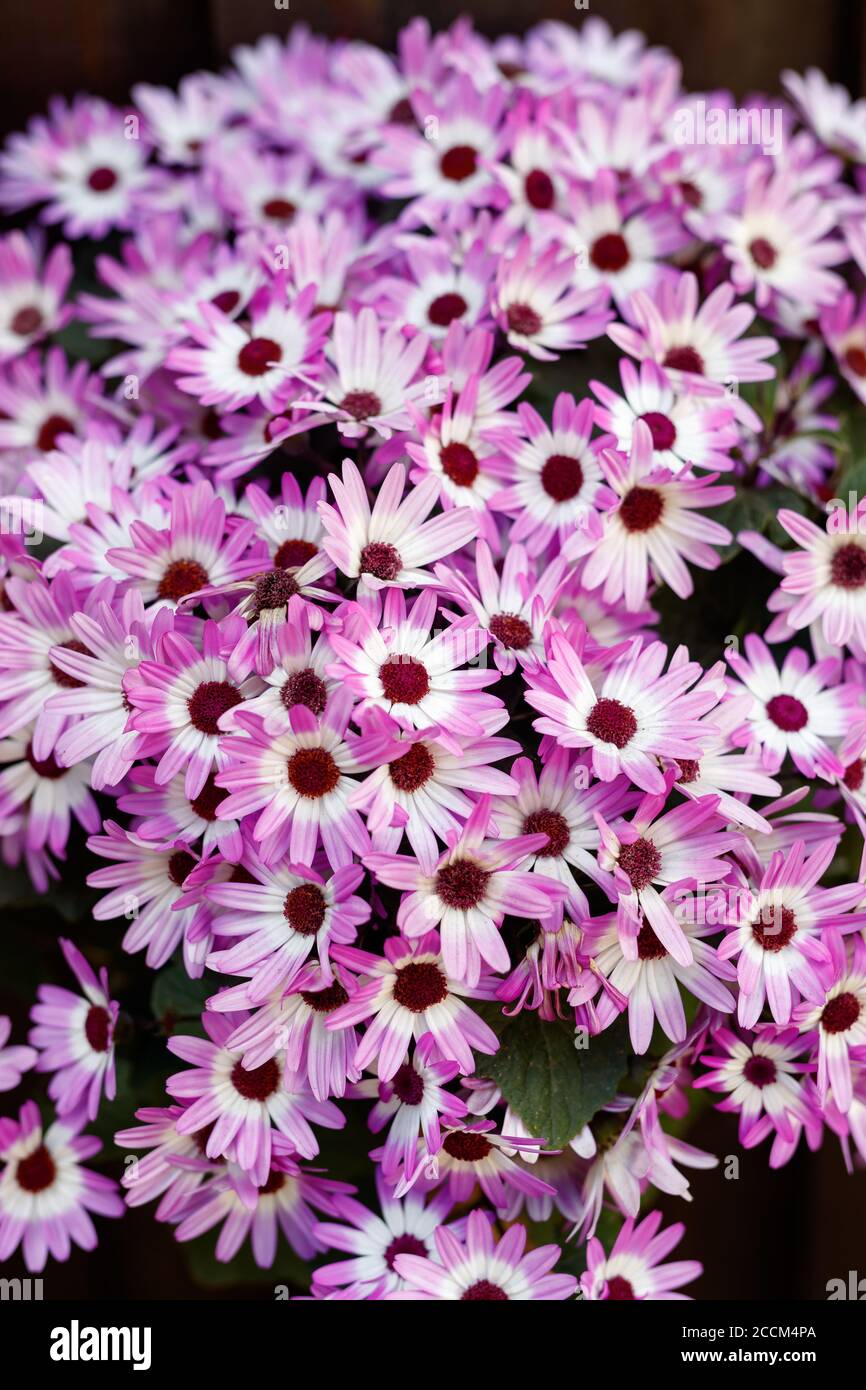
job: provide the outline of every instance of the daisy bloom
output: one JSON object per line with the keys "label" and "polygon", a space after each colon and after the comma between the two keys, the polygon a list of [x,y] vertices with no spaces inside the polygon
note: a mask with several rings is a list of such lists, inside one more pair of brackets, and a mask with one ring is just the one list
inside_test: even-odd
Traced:
{"label": "daisy bloom", "polygon": [[621,1228],[608,1256],[596,1236],[589,1240],[587,1250],[587,1269],[580,1282],[582,1297],[589,1300],[688,1300],[689,1296],[676,1291],[680,1286],[701,1276],[704,1267],[697,1261],[676,1261],[661,1263],[681,1239],[685,1229],[682,1223],[677,1223],[660,1232],[662,1214],[656,1210],[636,1224],[630,1217]]}
{"label": "daisy bloom", "polygon": [[31,1010],[32,1027],[29,1042],[40,1051],[37,1070],[54,1072],[48,1090],[60,1116],[66,1116],[83,1104],[89,1121],[95,1120],[103,1090],[108,1101],[115,1097],[114,1033],[120,1006],[110,998],[107,971],[103,966],[98,978],[82,954],[71,941],[60,937],[59,943],[68,965],[75,975],[85,997],[52,985],[41,985],[38,991],[38,1002]]}
{"label": "daisy bloom", "polygon": [[380,1287],[382,1294],[404,1288],[406,1284],[397,1272],[395,1264],[397,1255],[410,1254],[424,1258],[435,1252],[434,1235],[440,1230],[453,1204],[448,1191],[437,1193],[428,1200],[412,1190],[399,1200],[395,1197],[381,1174],[377,1173],[376,1186],[381,1215],[372,1212],[353,1197],[340,1197],[335,1203],[337,1221],[319,1222],[315,1229],[316,1236],[328,1248],[344,1252],[351,1257],[317,1267],[313,1272],[313,1284],[323,1288],[332,1288],[347,1284]]}
{"label": "daisy bloom", "polygon": [[90,1214],[118,1218],[125,1210],[113,1179],[80,1166],[103,1147],[99,1139],[81,1134],[84,1114],[57,1121],[44,1131],[36,1103],[28,1101],[21,1107],[19,1121],[7,1119],[0,1120],[0,1160],[4,1165],[0,1177],[0,1260],[8,1260],[20,1245],[26,1267],[32,1273],[41,1273],[48,1259],[68,1260],[73,1244],[87,1251],[95,1249],[98,1238]]}
{"label": "daisy bloom", "polygon": [[497,321],[512,345],[540,361],[555,361],[562,352],[584,347],[587,341],[603,334],[612,316],[606,308],[608,295],[603,287],[581,288],[576,281],[573,257],[553,243],[540,254],[526,237],[511,255],[502,258],[498,266],[495,304]]}
{"label": "daisy bloom", "polygon": [[859,525],[837,528],[831,513],[823,530],[806,517],[788,509],[781,509],[777,519],[800,549],[783,556],[784,577],[781,586],[783,592],[794,596],[794,602],[785,615],[789,626],[797,630],[819,621],[825,640],[833,647],[849,644],[854,637],[862,649],[866,647],[866,538],[860,534]]}
{"label": "daisy bloom", "polygon": [[511,840],[486,840],[490,822],[490,796],[481,796],[460,833],[449,832],[448,847],[430,870],[408,856],[372,853],[363,861],[382,882],[405,891],[397,915],[397,924],[409,940],[424,936],[436,927],[440,933],[446,973],[473,986],[479,983],[483,961],[494,971],[508,970],[511,961],[499,930],[504,914],[544,918],[553,914],[566,889],[559,881],[519,869],[529,854],[550,842],[546,833],[526,834]]}
{"label": "daisy bloom", "polygon": [[[686,561],[708,571],[717,569],[722,559],[715,548],[729,544],[732,536],[725,526],[695,513],[731,500],[736,491],[730,486],[712,487],[716,474],[702,478],[686,477],[680,472],[673,474],[655,465],[652,430],[643,419],[634,424],[629,457],[609,449],[599,455],[606,480],[619,502],[604,515],[604,535],[590,553],[580,579],[586,589],[601,588],[606,603],[622,599],[631,613],[643,606],[651,579],[667,584],[681,599],[691,596],[694,586]],[[564,552],[576,557],[580,552],[568,541]]]}
{"label": "daisy bloom", "polygon": [[487,975],[473,987],[448,976],[436,933],[431,932],[414,942],[390,937],[384,943],[384,956],[376,956],[353,947],[334,947],[334,958],[367,977],[345,1005],[332,1014],[327,1026],[338,1030],[371,1018],[353,1061],[361,1069],[378,1057],[378,1077],[387,1083],[394,1077],[405,1060],[410,1041],[431,1033],[443,1057],[457,1062],[462,1074],[471,1074],[475,1068],[473,1049],[492,1055],[499,1047],[495,1033],[463,1002],[463,997],[492,998],[493,986]]}
{"label": "daisy bloom", "polygon": [[537,1247],[528,1255],[524,1254],[526,1243],[526,1228],[518,1224],[513,1225],[497,1243],[487,1217],[481,1210],[469,1214],[464,1244],[447,1228],[439,1227],[435,1233],[436,1260],[406,1253],[395,1256],[395,1268],[408,1287],[385,1296],[390,1299],[424,1301],[558,1301],[573,1298],[578,1283],[572,1275],[551,1273],[561,1253],[559,1247],[552,1245]]}
{"label": "daisy bloom", "polygon": [[817,1030],[818,1040],[817,1084],[819,1096],[823,1104],[831,1090],[836,1108],[844,1114],[850,1110],[853,1099],[852,1049],[858,1060],[866,1056],[866,947],[861,933],[855,937],[850,955],[838,933],[828,931],[825,938],[832,960],[832,970],[824,1002],[816,1007],[811,1001],[797,1005],[792,1015],[803,1033]]}
{"label": "daisy bloom", "polygon": [[350,459],[343,462],[342,478],[330,474],[329,479],[336,504],[320,503],[320,511],[325,532],[324,548],[342,574],[359,579],[362,585],[373,590],[392,585],[409,588],[435,583],[426,566],[462,547],[477,534],[478,522],[471,508],[458,508],[426,520],[436,501],[439,487],[433,475],[421,481],[402,502],[406,470],[398,463],[391,468],[380,487],[371,510],[362,476]]}
{"label": "daisy bloom", "polygon": [[745,1148],[752,1148],[771,1130],[793,1139],[793,1121],[807,1122],[809,1116],[801,1079],[812,1064],[803,1060],[804,1042],[794,1027],[781,1029],[773,1025],[762,1025],[746,1039],[726,1028],[713,1028],[711,1043],[715,1051],[699,1058],[711,1070],[693,1080],[696,1087],[707,1087],[725,1096],[715,1108],[739,1114],[738,1139]]}

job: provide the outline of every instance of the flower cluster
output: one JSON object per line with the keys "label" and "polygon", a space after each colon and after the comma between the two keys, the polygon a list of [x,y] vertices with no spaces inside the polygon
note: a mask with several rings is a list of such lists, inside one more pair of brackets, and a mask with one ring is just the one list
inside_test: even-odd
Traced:
{"label": "flower cluster", "polygon": [[[814,73],[784,75],[788,99],[743,107],[715,93],[721,125],[702,125],[673,56],[593,19],[488,42],[464,20],[436,36],[420,18],[401,32],[396,58],[358,42],[326,42],[302,28],[238,50],[228,73],[188,76],[176,92],[141,84],[124,110],[87,97],[55,102],[0,156],[0,205],[22,224],[0,240],[0,827],[6,864],[23,864],[40,893],[75,865],[67,850],[85,839],[102,955],[185,972],[203,1007],[190,1028],[166,1026],[165,1095],[114,1138],[135,1151],[121,1183],[81,1166],[99,1147],[84,1131],[116,1091],[115,1062],[137,1025],[71,940],[59,943],[78,988],[40,987],[27,1043],[0,1050],[0,1090],[47,1071],[48,1129],[32,1098],[0,1125],[0,1260],[21,1245],[30,1270],[97,1241],[93,1221],[151,1201],[182,1243],[218,1227],[217,1259],[231,1261],[248,1237],[258,1265],[270,1268],[283,1241],[309,1266],[311,1297],[409,1300],[678,1299],[701,1265],[666,1261],[683,1227],[661,1228],[655,1193],[690,1196],[687,1173],[718,1161],[672,1133],[710,1090],[774,1167],[832,1133],[849,1165],[866,1159],[866,896],[859,860],[866,817],[866,505],[834,498],[845,485],[844,417],[866,399],[866,110]],[[621,1057],[604,1105],[572,1126],[500,1063],[539,1035],[565,1050],[546,1090],[579,1088],[582,1073]],[[354,1111],[375,1138],[366,1186],[345,1181],[319,1151]],[[81,246],[95,241],[97,285],[81,288]],[[759,602],[740,612],[742,575]],[[88,360],[66,352],[88,331]],[[562,1246],[539,1243],[554,1219]]]}

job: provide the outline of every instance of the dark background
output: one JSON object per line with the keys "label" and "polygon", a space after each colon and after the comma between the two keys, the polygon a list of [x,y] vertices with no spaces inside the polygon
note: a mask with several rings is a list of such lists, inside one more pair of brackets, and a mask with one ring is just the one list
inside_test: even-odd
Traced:
{"label": "dark background", "polygon": [[[468,12],[488,35],[519,32],[542,19],[582,20],[570,0],[481,0],[421,5],[417,0],[358,0],[337,4],[291,0],[288,13],[265,0],[49,0],[22,5],[21,0],[0,0],[0,130],[11,131],[42,110],[51,93],[92,92],[121,101],[135,81],[173,83],[189,70],[220,67],[234,45],[303,21],[326,35],[355,37],[392,48],[397,30],[416,13],[425,13],[437,29]],[[722,1157],[739,1156],[739,1180],[725,1180],[722,1168],[693,1176],[693,1204],[666,1198],[662,1204],[667,1220],[686,1220],[687,1234],[675,1257],[702,1259],[707,1272],[694,1290],[701,1299],[825,1299],[827,1281],[857,1269],[866,1277],[866,1171],[847,1178],[836,1140],[828,1137],[818,1156],[801,1153],[781,1172],[769,1172],[766,1145],[747,1154],[736,1143],[736,1118],[705,1110],[688,1138]],[[669,46],[683,62],[685,82],[692,88],[727,87],[739,96],[755,90],[777,91],[780,70],[815,65],[857,93],[866,89],[866,2],[858,0],[592,0],[591,13],[602,16],[616,29],[639,27],[653,42]],[[99,1221],[100,1246],[93,1256],[76,1252],[66,1266],[50,1265],[45,1282],[46,1297],[202,1297],[167,1229],[156,1225],[147,1207],[120,1221]],[[271,1296],[267,1286],[207,1291],[211,1297]],[[7,1262],[3,1275],[24,1274],[18,1260]],[[36,933],[48,925],[35,913],[28,928]],[[19,1018],[12,1041],[22,1041],[25,1019]],[[53,935],[49,930],[43,949],[51,957]],[[14,968],[15,952],[6,951],[4,965]],[[6,920],[6,932],[25,925]]]}

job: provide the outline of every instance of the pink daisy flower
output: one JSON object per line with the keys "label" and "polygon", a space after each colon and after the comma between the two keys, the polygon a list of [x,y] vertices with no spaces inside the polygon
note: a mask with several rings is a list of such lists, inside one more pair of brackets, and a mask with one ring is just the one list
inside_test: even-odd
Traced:
{"label": "pink daisy flower", "polygon": [[215,881],[206,890],[207,899],[228,910],[219,915],[219,936],[237,943],[223,946],[208,957],[207,966],[221,974],[246,975],[250,978],[244,992],[251,1006],[263,1002],[272,992],[286,989],[315,946],[324,984],[330,985],[332,978],[329,955],[332,943],[351,944],[356,938],[357,928],[370,918],[370,906],[353,892],[365,877],[360,865],[345,865],[326,881],[311,868],[281,864],[271,870],[248,852],[243,863],[250,881]]}
{"label": "pink daisy flower", "polygon": [[354,716],[360,721],[372,710],[383,710],[403,729],[425,729],[439,724],[461,738],[477,737],[483,733],[485,719],[500,709],[500,700],[482,692],[498,679],[497,672],[478,668],[470,670],[459,669],[475,661],[488,642],[484,630],[468,618],[455,621],[450,627],[431,637],[438,601],[430,588],[421,593],[408,611],[402,589],[389,588],[381,605],[376,596],[370,604],[355,605],[344,620],[342,633],[333,631],[330,641],[338,658],[329,673],[360,701]]}
{"label": "pink daisy flower", "polygon": [[315,314],[315,287],[309,286],[289,302],[283,281],[276,280],[273,289],[260,291],[251,302],[248,328],[232,320],[215,305],[203,302],[198,305],[199,320],[190,320],[185,327],[197,346],[172,348],[165,361],[167,369],[184,374],[177,377],[177,387],[200,399],[203,405],[222,405],[235,410],[257,400],[278,414],[294,394],[296,381],[307,371],[322,348],[330,322],[327,314]]}
{"label": "pink daisy flower", "polygon": [[646,358],[637,368],[627,359],[621,359],[619,368],[622,384],[622,396],[600,381],[591,382],[591,388],[601,403],[595,410],[596,424],[615,437],[615,448],[628,454],[633,446],[635,422],[640,419],[649,427],[653,448],[653,465],[677,474],[696,467],[717,472],[732,469],[731,449],[739,443],[740,435],[734,421],[734,411],[727,401],[721,402],[715,394],[709,396],[697,391],[685,392],[675,390],[666,373],[651,359]]}
{"label": "pink daisy flower", "polygon": [[[731,486],[712,487],[716,474],[701,479],[672,474],[655,465],[651,427],[642,419],[634,423],[631,449],[627,458],[610,449],[599,455],[607,482],[619,501],[604,516],[604,533],[590,553],[580,579],[586,589],[602,588],[604,600],[610,604],[622,598],[628,611],[634,612],[643,604],[651,579],[667,584],[681,599],[693,593],[693,583],[686,561],[708,571],[716,569],[722,561],[716,548],[731,543],[731,532],[718,523],[695,513],[731,500],[736,492]],[[577,556],[585,546],[579,534],[576,541],[566,542],[565,553]]]}
{"label": "pink daisy flower", "polygon": [[589,400],[576,404],[573,396],[564,392],[555,397],[550,428],[528,403],[518,405],[520,432],[510,429],[487,432],[489,437],[508,461],[508,484],[491,499],[491,507],[513,517],[509,541],[524,544],[530,556],[541,554],[554,540],[564,541],[576,528],[589,526],[589,510],[601,503],[604,480],[598,456],[599,448],[610,440],[599,439],[590,444],[595,412]]}
{"label": "pink daisy flower", "polygon": [[191,1134],[212,1125],[204,1148],[208,1158],[225,1157],[237,1163],[258,1187],[266,1184],[271,1166],[274,1129],[286,1138],[300,1157],[312,1159],[320,1150],[309,1121],[328,1129],[341,1129],[346,1119],[332,1102],[315,1100],[304,1079],[287,1071],[278,1057],[273,1057],[255,1069],[244,1068],[240,1051],[228,1048],[227,1039],[242,1016],[205,1014],[202,1019],[207,1038],[171,1036],[166,1044],[171,1052],[189,1064],[191,1069],[171,1075],[165,1084],[172,1097],[191,1103],[176,1122],[179,1134]]}
{"label": "pink daisy flower", "polygon": [[28,855],[48,849],[53,855],[63,858],[74,818],[89,834],[98,830],[101,822],[100,812],[89,788],[89,769],[86,763],[67,768],[60,765],[50,751],[44,758],[37,758],[34,751],[35,730],[30,725],[0,742],[0,823],[4,823],[4,834],[19,828],[22,832],[24,849]]}
{"label": "pink daisy flower", "polygon": [[465,1244],[446,1228],[440,1226],[435,1233],[436,1260],[406,1253],[395,1256],[395,1270],[406,1281],[407,1288],[384,1295],[389,1299],[423,1301],[560,1301],[572,1298],[578,1288],[575,1276],[551,1273],[560,1253],[559,1246],[540,1246],[525,1256],[526,1228],[515,1224],[496,1242],[487,1216],[480,1210],[469,1214]]}
{"label": "pink daisy flower", "polygon": [[72,260],[69,247],[62,242],[45,255],[41,239],[14,230],[0,240],[0,361],[18,356],[46,336],[57,332],[65,326],[72,314],[72,308],[63,304],[72,276]]}
{"label": "pink daisy flower", "polygon": [[597,692],[581,655],[562,633],[552,635],[546,672],[527,671],[527,702],[543,714],[533,725],[565,748],[591,748],[593,774],[608,783],[623,773],[643,791],[660,793],[667,787],[657,759],[669,757],[699,760],[707,737],[700,718],[717,703],[718,695],[704,680],[690,692],[702,671],[697,663],[673,659],[666,674],[662,674],[668,653],[664,644],[653,642],[643,648],[639,639],[633,639],[627,651],[604,672]]}
{"label": "pink daisy flower", "polygon": [[575,284],[574,258],[555,243],[539,254],[529,238],[524,238],[511,256],[501,258],[497,272],[496,317],[510,344],[540,361],[555,361],[562,352],[584,347],[587,341],[603,334],[612,316],[606,308],[608,295],[603,287],[581,288]]}
{"label": "pink daisy flower", "polygon": [[175,605],[188,596],[207,587],[219,588],[262,568],[260,555],[249,548],[255,530],[251,522],[237,521],[227,530],[225,503],[205,480],[175,487],[172,492],[169,517],[165,529],[157,529],[142,520],[132,520],[129,526],[130,545],[109,549],[108,557],[120,571],[134,578],[145,603],[160,601]]}
{"label": "pink daisy flower", "polygon": [[486,976],[473,987],[448,975],[436,932],[430,932],[413,942],[392,936],[384,942],[384,956],[376,956],[353,947],[334,947],[334,958],[368,978],[328,1020],[328,1028],[341,1029],[371,1018],[354,1058],[355,1065],[362,1069],[378,1058],[377,1074],[383,1082],[391,1081],[405,1061],[410,1041],[431,1033],[443,1057],[455,1060],[464,1076],[475,1071],[473,1048],[490,1056],[500,1047],[494,1032],[463,1002],[463,998],[492,998],[495,985]]}
{"label": "pink daisy flower", "polygon": [[685,1229],[682,1223],[677,1223],[660,1232],[662,1214],[656,1210],[636,1224],[630,1217],[621,1228],[608,1256],[598,1238],[592,1237],[587,1245],[587,1270],[580,1280],[581,1295],[588,1300],[688,1300],[689,1296],[676,1291],[682,1285],[700,1277],[704,1268],[698,1261],[676,1261],[661,1263],[681,1239]]}
{"label": "pink daisy flower", "polygon": [[234,720],[238,733],[225,736],[223,745],[228,764],[215,780],[231,794],[219,807],[220,818],[240,818],[259,812],[251,834],[265,863],[272,863],[288,852],[292,864],[311,863],[320,838],[331,866],[338,869],[352,862],[353,852],[362,856],[370,850],[369,837],[360,817],[347,800],[357,784],[353,774],[379,763],[377,740],[369,740],[361,750],[357,737],[346,734],[354,699],[349,691],[341,688],[332,695],[318,719],[306,705],[295,704],[287,713],[283,727],[269,734],[261,717],[238,710]]}
{"label": "pink daisy flower", "polygon": [[424,1258],[435,1251],[434,1237],[454,1204],[447,1192],[437,1193],[427,1201],[423,1196],[411,1191],[399,1201],[378,1172],[376,1186],[381,1215],[375,1214],[351,1196],[340,1197],[335,1204],[338,1222],[318,1222],[315,1234],[326,1247],[344,1252],[351,1257],[320,1266],[313,1271],[313,1287],[330,1288],[350,1284],[368,1289],[378,1287],[382,1294],[406,1288],[406,1283],[396,1271],[395,1264],[397,1255],[410,1254]]}
{"label": "pink daisy flower", "polygon": [[711,1070],[693,1080],[696,1087],[707,1087],[724,1095],[716,1109],[739,1114],[738,1139],[745,1148],[755,1147],[771,1131],[781,1134],[789,1141],[794,1137],[793,1121],[806,1123],[810,1118],[801,1078],[810,1068],[811,1063],[803,1061],[804,1041],[798,1037],[796,1028],[779,1029],[774,1025],[761,1026],[746,1039],[726,1028],[714,1028],[710,1042],[717,1051],[701,1056],[700,1061]]}
{"label": "pink daisy flower", "polygon": [[289,1154],[275,1153],[264,1181],[255,1188],[245,1173],[230,1167],[209,1183],[199,1201],[189,1207],[176,1227],[175,1238],[182,1242],[196,1238],[217,1225],[222,1224],[215,1251],[216,1260],[226,1264],[237,1255],[245,1240],[249,1237],[255,1263],[262,1269],[270,1269],[276,1259],[280,1233],[301,1259],[309,1260],[326,1248],[316,1233],[318,1213],[337,1215],[336,1198],[344,1196],[351,1190],[347,1184],[327,1179],[297,1163]]}
{"label": "pink daisy flower", "polygon": [[855,932],[866,919],[866,914],[850,912],[863,900],[862,884],[843,884],[830,888],[818,888],[818,883],[834,857],[835,841],[827,841],[808,857],[803,842],[798,840],[788,852],[775,851],[759,883],[753,886],[738,880],[729,921],[731,929],[717,949],[723,961],[739,955],[737,972],[740,989],[737,1014],[742,1028],[753,1028],[767,1001],[776,1024],[788,1025],[794,1004],[803,998],[815,1006],[824,1004],[833,969],[827,929]]}
{"label": "pink daisy flower", "polygon": [[391,468],[378,491],[372,510],[360,472],[349,459],[343,462],[342,478],[331,474],[329,478],[336,504],[320,503],[320,512],[325,532],[324,548],[340,571],[351,578],[359,578],[362,585],[375,590],[386,586],[419,587],[435,583],[426,566],[462,547],[477,534],[478,521],[470,508],[458,508],[425,521],[437,500],[438,481],[432,476],[421,481],[402,502],[406,470],[397,463]]}
{"label": "pink daisy flower", "polygon": [[823,1105],[831,1091],[835,1107],[844,1114],[850,1111],[853,1100],[853,1058],[866,1058],[866,946],[861,933],[854,937],[850,953],[838,932],[827,931],[825,939],[832,962],[832,972],[828,977],[825,1001],[817,1006],[810,1000],[797,1005],[792,1016],[802,1032],[817,1031],[818,1041],[817,1087]]}
{"label": "pink daisy flower", "polygon": [[130,727],[148,738],[149,751],[160,754],[155,774],[156,785],[165,784],[185,767],[185,793],[192,800],[200,795],[212,770],[224,766],[226,758],[221,749],[223,715],[241,703],[248,691],[257,692],[258,682],[245,682],[238,685],[228,679],[225,653],[243,629],[234,619],[226,619],[220,624],[208,620],[203,626],[200,652],[179,631],[165,631],[155,642],[155,660],[145,659],[127,673],[123,683],[131,708]]}
{"label": "pink daisy flower", "polygon": [[550,842],[542,831],[508,840],[486,840],[490,821],[490,796],[481,796],[460,833],[449,832],[448,847],[431,869],[411,857],[376,853],[367,855],[364,862],[382,882],[405,891],[397,916],[397,924],[409,940],[424,936],[436,927],[440,932],[446,972],[451,976],[476,986],[481,978],[482,961],[495,971],[507,971],[511,962],[498,928],[507,912],[542,919],[552,915],[566,890],[561,882],[519,869],[529,854]]}
{"label": "pink daisy flower", "polygon": [[854,637],[862,649],[866,647],[866,540],[857,525],[835,530],[831,513],[823,531],[811,520],[787,508],[778,513],[779,522],[799,547],[797,551],[785,554],[783,560],[785,574],[781,587],[784,593],[794,595],[795,602],[786,612],[787,623],[796,630],[819,620],[824,639],[833,647],[849,644]]}
{"label": "pink daisy flower", "polygon": [[62,1262],[69,1258],[73,1244],[87,1251],[94,1249],[98,1239],[90,1214],[118,1218],[125,1210],[113,1179],[82,1167],[82,1163],[103,1148],[100,1140],[80,1133],[85,1116],[55,1122],[44,1131],[35,1102],[27,1101],[21,1108],[19,1121],[4,1118],[0,1123],[0,1158],[4,1164],[0,1179],[0,1260],[8,1260],[20,1245],[27,1270],[40,1274],[49,1257]]}
{"label": "pink daisy flower", "polygon": [[849,732],[858,712],[866,718],[861,708],[861,688],[854,683],[838,683],[839,662],[830,656],[811,666],[807,653],[800,648],[789,649],[779,671],[763,641],[753,633],[745,636],[745,657],[731,650],[726,656],[733,670],[754,698],[743,722],[731,735],[737,742],[761,745],[763,766],[771,773],[778,772],[788,754],[804,776],[829,779],[843,775],[844,768],[831,743]]}
{"label": "pink daisy flower", "polygon": [[333,331],[333,369],[326,371],[316,383],[317,396],[313,399],[297,399],[292,402],[294,409],[315,412],[301,417],[290,433],[304,432],[321,424],[335,423],[347,439],[361,439],[373,428],[385,440],[396,430],[409,430],[412,422],[406,404],[422,399],[427,387],[426,381],[416,379],[427,350],[427,338],[422,332],[407,338],[400,324],[393,324],[381,332],[377,315],[373,307],[364,307],[356,317],[346,313],[336,314]]}
{"label": "pink daisy flower", "polygon": [[28,1041],[40,1051],[37,1070],[54,1072],[48,1090],[60,1116],[64,1117],[83,1105],[91,1122],[96,1118],[102,1092],[109,1101],[115,1098],[114,1032],[119,1012],[119,1004],[110,998],[107,969],[101,968],[98,978],[82,954],[71,941],[60,937],[59,942],[68,965],[75,975],[85,997],[52,985],[41,985],[30,1016],[33,1024]]}
{"label": "pink daisy flower", "polygon": [[369,1127],[375,1134],[388,1127],[380,1159],[384,1176],[390,1181],[409,1177],[415,1164],[419,1138],[429,1154],[436,1153],[441,1146],[440,1114],[449,1124],[461,1121],[467,1113],[466,1102],[445,1088],[456,1077],[460,1069],[457,1062],[436,1060],[438,1049],[432,1033],[420,1038],[411,1056],[388,1081],[365,1080],[355,1087],[355,1093],[377,1100],[368,1117]]}

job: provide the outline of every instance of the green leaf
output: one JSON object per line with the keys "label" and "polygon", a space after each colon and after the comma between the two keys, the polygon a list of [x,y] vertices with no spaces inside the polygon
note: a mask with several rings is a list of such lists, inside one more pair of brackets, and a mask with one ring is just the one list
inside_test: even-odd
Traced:
{"label": "green leaf", "polygon": [[192,1031],[189,1025],[193,1025],[195,1031],[200,1031],[200,1017],[205,1008],[206,999],[214,993],[213,981],[206,979],[191,980],[188,976],[182,962],[175,962],[161,971],[154,982],[150,1001],[152,1013],[168,1033],[175,1031],[175,1025],[180,1022],[184,1024],[183,1031]]}
{"label": "green leaf", "polygon": [[627,1033],[622,1020],[589,1041],[585,1049],[576,1049],[574,1028],[564,1021],[544,1021],[533,1011],[524,1011],[515,1019],[488,1020],[500,1034],[500,1051],[484,1065],[484,1071],[498,1084],[506,1100],[534,1136],[543,1138],[554,1148],[565,1146],[615,1093],[628,1065]]}

